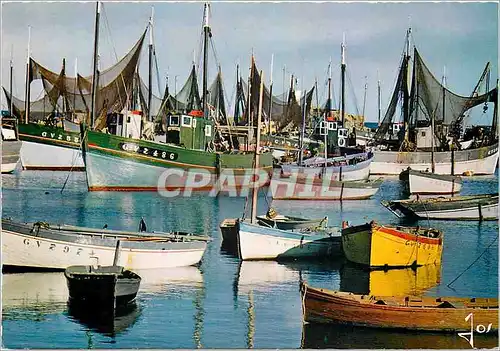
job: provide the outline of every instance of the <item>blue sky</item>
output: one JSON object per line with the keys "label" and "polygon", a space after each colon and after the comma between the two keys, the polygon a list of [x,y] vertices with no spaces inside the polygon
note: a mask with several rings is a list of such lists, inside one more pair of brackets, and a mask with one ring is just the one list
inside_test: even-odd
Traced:
{"label": "blue sky", "polygon": [[[274,53],[274,92],[283,92],[283,69],[285,65],[285,84],[288,89],[290,73],[299,78],[298,89],[311,87],[318,78],[320,101],[326,98],[326,78],[328,63],[332,59],[335,100],[338,104],[340,76],[340,46],[344,32],[346,40],[346,60],[350,83],[346,88],[348,112],[356,113],[353,95],[357,102],[357,110],[362,111],[366,76],[367,92],[365,107],[366,120],[373,121],[377,120],[377,76],[381,79],[382,111],[386,109],[394,84],[408,26],[412,28],[412,37],[424,60],[436,77],[441,77],[446,66],[447,87],[460,95],[470,95],[487,61],[492,63],[492,85],[498,75],[498,5],[494,2],[381,3],[297,2],[275,3],[245,2],[212,2],[210,19],[217,58],[217,63],[221,65],[228,100],[234,99],[236,64],[240,64],[242,75],[247,76],[252,50],[260,69],[264,69],[265,81],[269,82],[271,57]],[[78,59],[78,72],[83,75],[91,74],[95,11],[95,2],[36,3],[2,2],[2,86],[9,86],[9,63],[12,50],[14,69],[14,95],[24,98],[24,74],[28,37],[28,25],[32,26],[31,39],[31,56],[48,69],[60,71],[62,58],[66,58],[68,75],[74,76],[75,59]],[[179,90],[188,75],[195,50],[198,61],[200,55],[203,2],[141,2],[105,2],[100,31],[100,47],[101,67],[108,67],[128,52],[147,26],[152,6],[154,7],[154,36],[163,92],[167,73],[172,92],[176,75]],[[141,74],[147,78],[147,51],[145,46],[141,55]],[[213,79],[216,69],[216,61],[211,51],[209,67],[209,82]],[[6,105],[2,95],[2,109]],[[35,95],[39,90],[33,84]],[[155,77],[155,94],[158,94]]]}

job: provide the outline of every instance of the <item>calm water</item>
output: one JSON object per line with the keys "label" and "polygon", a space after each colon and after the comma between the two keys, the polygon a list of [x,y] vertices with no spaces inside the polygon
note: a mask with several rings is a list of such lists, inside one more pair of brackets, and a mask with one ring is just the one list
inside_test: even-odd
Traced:
{"label": "calm water", "polygon": [[[3,216],[20,221],[41,221],[100,227],[107,223],[109,228],[137,230],[141,216],[145,218],[149,230],[163,231],[180,230],[207,234],[213,237],[199,267],[139,272],[143,279],[136,304],[111,321],[96,321],[67,309],[67,284],[62,273],[38,273],[4,274],[2,285],[3,348],[207,348],[321,348],[469,348],[469,343],[455,335],[419,334],[388,332],[358,328],[309,325],[303,326],[299,288],[300,277],[314,286],[348,291],[381,294],[424,292],[428,295],[498,297],[498,223],[431,221],[430,225],[445,232],[442,268],[422,267],[415,273],[410,270],[368,273],[338,262],[324,263],[309,263],[243,262],[221,251],[219,224],[223,219],[241,216],[246,199],[225,197],[211,198],[196,193],[190,198],[164,198],[155,193],[87,192],[84,172],[70,174],[64,192],[60,191],[68,176],[66,172],[49,172],[19,171],[13,175],[2,175],[3,186],[2,203]],[[378,194],[371,200],[338,203],[273,202],[277,212],[300,216],[319,217],[328,215],[330,225],[338,226],[343,219],[358,225],[374,219],[382,223],[397,224],[400,220],[380,205],[380,199],[400,199],[402,188],[397,178],[386,178]],[[462,194],[498,192],[498,176],[465,180]],[[476,347],[497,345],[498,339],[475,337]],[[460,274],[481,254],[477,262],[449,287],[447,285]],[[264,213],[268,204],[261,193],[259,210]],[[427,221],[420,221],[420,225],[430,226]]]}

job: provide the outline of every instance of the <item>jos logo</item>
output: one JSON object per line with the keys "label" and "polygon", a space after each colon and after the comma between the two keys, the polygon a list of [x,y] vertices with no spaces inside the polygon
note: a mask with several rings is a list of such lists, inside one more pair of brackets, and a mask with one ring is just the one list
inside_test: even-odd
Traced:
{"label": "jos logo", "polygon": [[478,324],[474,330],[473,316],[472,312],[465,317],[465,321],[469,321],[470,319],[470,332],[466,332],[458,333],[458,335],[468,341],[472,348],[474,348],[474,332],[476,332],[480,334],[484,333],[488,333],[491,329],[492,325],[492,323],[490,323],[486,326],[481,324]]}

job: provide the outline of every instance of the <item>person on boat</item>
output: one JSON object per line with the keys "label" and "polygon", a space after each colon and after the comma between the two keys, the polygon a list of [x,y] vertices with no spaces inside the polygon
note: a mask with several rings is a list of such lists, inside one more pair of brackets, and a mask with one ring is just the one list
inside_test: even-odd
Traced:
{"label": "person on boat", "polygon": [[147,230],[146,224],[142,216],[141,219],[141,220],[139,224],[139,232],[146,232]]}

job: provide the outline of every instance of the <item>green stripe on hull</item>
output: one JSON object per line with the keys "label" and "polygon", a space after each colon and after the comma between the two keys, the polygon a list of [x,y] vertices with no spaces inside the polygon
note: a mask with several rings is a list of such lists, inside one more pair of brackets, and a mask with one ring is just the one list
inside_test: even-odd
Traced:
{"label": "green stripe on hull", "polygon": [[[87,152],[108,156],[117,157],[134,161],[145,164],[168,168],[179,168],[183,169],[196,168],[202,168],[214,173],[218,169],[251,169],[253,164],[253,154],[221,154],[199,150],[189,149],[168,144],[159,143],[150,141],[126,138],[114,135],[91,131],[87,131]],[[261,159],[260,168],[268,168],[271,172],[272,164],[272,155],[269,153],[261,155]]]}
{"label": "green stripe on hull", "polygon": [[76,132],[66,131],[60,127],[51,127],[29,122],[28,124],[19,124],[19,138],[21,141],[25,141],[56,146],[74,149],[80,149],[80,133]]}

